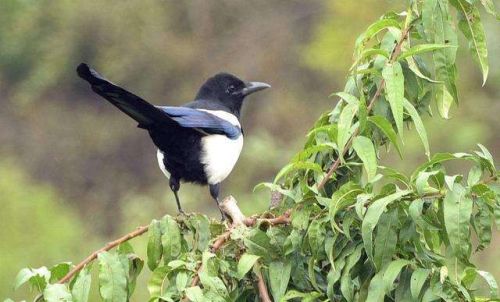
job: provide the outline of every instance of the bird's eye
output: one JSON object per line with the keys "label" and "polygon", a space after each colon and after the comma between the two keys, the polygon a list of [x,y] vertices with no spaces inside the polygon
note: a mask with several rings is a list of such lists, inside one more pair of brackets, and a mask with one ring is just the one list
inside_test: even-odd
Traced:
{"label": "bird's eye", "polygon": [[236,91],[236,89],[234,85],[231,85],[227,87],[226,92],[228,94],[234,94]]}

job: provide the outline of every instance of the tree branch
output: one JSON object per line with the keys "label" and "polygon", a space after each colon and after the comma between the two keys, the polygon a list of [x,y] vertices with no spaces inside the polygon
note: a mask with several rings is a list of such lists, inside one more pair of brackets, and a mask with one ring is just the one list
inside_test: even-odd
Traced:
{"label": "tree branch", "polygon": [[[325,186],[328,181],[340,166],[341,158],[344,157],[351,146],[353,142],[354,138],[358,136],[360,131],[359,126],[351,136],[345,146],[341,156],[338,157],[329,169],[327,173],[320,183],[318,184],[317,189],[320,190]],[[401,39],[398,42],[392,52],[388,63],[393,63],[397,58],[401,52],[403,42],[405,41],[408,36],[410,30],[410,26],[406,27],[402,33]],[[381,94],[385,86],[385,81],[386,80],[382,79],[375,93],[371,99],[367,108],[368,114],[372,109],[376,101]]]}
{"label": "tree branch", "polygon": [[266,302],[272,302],[272,300],[270,299],[266,284],[265,285],[265,281],[262,275],[262,273],[260,269],[260,265],[258,265],[254,271],[257,277],[257,283],[259,294],[261,301]]}
{"label": "tree branch", "polygon": [[60,284],[66,283],[77,273],[82,269],[89,263],[96,259],[99,253],[110,250],[127,241],[131,239],[139,236],[143,234],[148,231],[149,225],[144,226],[140,226],[135,230],[115,240],[108,243],[100,249],[95,251],[82,261],[78,264],[71,270],[62,278],[57,282]]}

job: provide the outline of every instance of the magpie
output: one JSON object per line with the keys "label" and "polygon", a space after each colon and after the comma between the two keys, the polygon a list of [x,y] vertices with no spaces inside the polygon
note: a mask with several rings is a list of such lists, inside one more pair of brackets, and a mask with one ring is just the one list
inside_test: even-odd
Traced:
{"label": "magpie", "polygon": [[229,175],[236,163],[243,146],[243,131],[240,121],[240,113],[244,98],[253,93],[270,87],[270,85],[262,82],[244,82],[234,75],[227,73],[219,73],[208,79],[200,88],[193,101],[178,107],[168,106],[156,106],[149,103],[140,97],[114,84],[83,62],[77,68],[77,74],[90,84],[92,90],[139,123],[138,127],[147,130],[153,142],[157,148],[157,159],[161,170],[169,180],[169,185],[174,195],[179,213],[183,213],[178,194],[181,181],[203,185],[208,185],[211,197],[215,200],[224,220],[224,214],[219,206],[219,196],[220,184]]}

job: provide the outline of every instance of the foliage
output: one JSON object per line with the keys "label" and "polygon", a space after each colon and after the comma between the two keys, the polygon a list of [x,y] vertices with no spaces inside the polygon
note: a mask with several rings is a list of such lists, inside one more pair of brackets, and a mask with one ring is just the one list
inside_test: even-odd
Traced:
{"label": "foliage", "polygon": [[[263,296],[262,287],[255,284],[262,276],[274,301],[383,301],[387,299],[398,301],[479,301],[473,283],[482,278],[490,289],[490,299],[498,299],[498,285],[490,274],[475,267],[470,260],[472,254],[487,247],[490,242],[493,223],[500,227],[500,189],[496,167],[488,150],[481,145],[472,153],[439,153],[431,156],[421,113],[432,112],[430,104],[435,104],[441,117],[447,118],[452,104],[458,102],[455,59],[458,46],[457,28],[468,41],[471,53],[486,80],[488,72],[485,38],[479,15],[479,7],[482,3],[489,13],[495,12],[490,1],[442,0],[411,1],[407,11],[399,14],[387,13],[360,35],[355,44],[353,65],[344,91],[334,94],[342,98],[333,110],[322,115],[309,133],[304,148],[278,173],[274,182],[260,185],[282,194],[280,205],[259,217],[280,217],[291,212],[291,223],[274,225],[263,219],[250,226],[237,226],[228,230],[225,225],[198,214],[154,220],[150,224],[147,266],[153,272],[148,287],[152,301],[253,301]],[[99,279],[91,281],[89,265],[67,285],[56,283],[72,266],[62,263],[51,268],[23,269],[18,275],[16,286],[28,283],[42,293],[38,300],[55,301],[87,301],[91,282],[98,282],[103,301],[127,301],[130,297],[144,263],[125,242],[114,252],[104,251],[97,256]],[[401,156],[405,125],[415,125],[429,159],[408,176],[378,163],[379,149],[393,145]],[[449,175],[445,165],[450,161],[467,161],[471,167],[466,175]]]}

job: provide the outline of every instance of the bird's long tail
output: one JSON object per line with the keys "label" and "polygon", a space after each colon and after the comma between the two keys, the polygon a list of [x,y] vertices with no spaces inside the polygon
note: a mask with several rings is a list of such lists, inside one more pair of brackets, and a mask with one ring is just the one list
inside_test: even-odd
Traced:
{"label": "bird's long tail", "polygon": [[88,82],[91,86],[92,90],[107,100],[119,109],[131,117],[139,123],[139,127],[147,129],[154,125],[174,123],[169,116],[162,111],[138,96],[114,84],[84,63],[81,63],[77,68],[77,72],[80,77]]}

